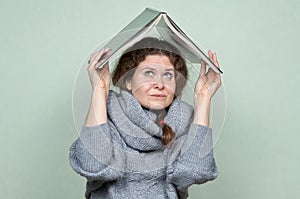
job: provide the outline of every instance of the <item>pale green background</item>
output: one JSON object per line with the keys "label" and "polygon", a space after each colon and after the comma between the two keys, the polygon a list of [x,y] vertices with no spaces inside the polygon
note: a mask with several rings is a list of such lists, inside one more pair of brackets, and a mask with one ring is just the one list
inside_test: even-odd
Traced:
{"label": "pale green background", "polygon": [[1,54],[0,85],[1,90],[0,107],[0,197],[7,199],[20,198],[24,199],[83,198],[85,180],[70,169],[68,161],[68,148],[77,136],[73,122],[72,109],[72,90],[77,71],[90,52],[99,44],[116,33],[148,6],[166,11],[181,28],[198,44],[205,50],[212,49],[218,52],[219,61],[224,71],[223,80],[227,97],[227,112],[224,128],[215,148],[215,154],[220,176],[214,181],[201,186],[193,186],[190,190],[190,198],[231,199],[257,199],[270,198],[274,199],[299,198],[300,170],[300,152],[299,104],[300,58],[299,54],[300,36],[300,0],[251,0],[247,1],[221,0],[192,1],[140,0],[115,1],[91,0],[87,1],[63,0],[40,1],[36,0],[0,1],[0,50]]}

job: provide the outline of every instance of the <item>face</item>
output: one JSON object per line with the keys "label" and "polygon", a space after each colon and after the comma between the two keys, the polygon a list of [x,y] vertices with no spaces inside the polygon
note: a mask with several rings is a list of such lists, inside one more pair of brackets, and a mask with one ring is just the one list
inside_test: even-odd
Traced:
{"label": "face", "polygon": [[171,104],[173,100],[176,87],[175,74],[174,66],[173,66],[168,57],[161,55],[148,55],[143,62],[139,64],[131,80],[127,81],[126,85],[127,89],[131,91],[133,95],[139,102],[143,106],[150,109],[163,109],[167,107]]}

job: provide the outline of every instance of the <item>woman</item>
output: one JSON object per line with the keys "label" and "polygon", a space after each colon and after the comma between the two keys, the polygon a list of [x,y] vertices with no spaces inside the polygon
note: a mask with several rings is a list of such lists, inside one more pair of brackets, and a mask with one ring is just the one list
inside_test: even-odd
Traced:
{"label": "woman", "polygon": [[[152,198],[178,198],[182,199],[188,197],[188,187],[194,184],[202,184],[217,177],[217,171],[213,155],[211,137],[212,132],[209,126],[209,112],[211,99],[221,84],[220,75],[211,70],[206,71],[206,64],[202,62],[200,74],[194,90],[194,108],[179,99],[187,78],[187,70],[184,60],[179,54],[176,48],[167,42],[152,38],[145,38],[135,44],[122,55],[112,77],[114,85],[120,88],[119,94],[109,90],[110,80],[108,65],[99,71],[95,69],[109,53],[109,49],[104,49],[91,55],[89,63],[88,70],[93,92],[89,111],[79,139],[74,142],[70,150],[70,164],[76,172],[87,178],[86,198],[139,198],[143,199]],[[218,66],[216,54],[208,51],[209,58]]]}

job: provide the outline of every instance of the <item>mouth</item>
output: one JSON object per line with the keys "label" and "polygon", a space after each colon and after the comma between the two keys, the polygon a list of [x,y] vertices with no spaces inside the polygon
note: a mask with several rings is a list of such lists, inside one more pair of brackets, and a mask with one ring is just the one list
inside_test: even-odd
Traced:
{"label": "mouth", "polygon": [[163,98],[167,96],[163,94],[153,94],[149,96],[152,96],[150,97]]}

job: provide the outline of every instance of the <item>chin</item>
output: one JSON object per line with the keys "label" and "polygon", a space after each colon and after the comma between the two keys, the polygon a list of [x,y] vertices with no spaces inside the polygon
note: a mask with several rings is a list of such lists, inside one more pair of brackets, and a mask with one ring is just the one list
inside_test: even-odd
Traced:
{"label": "chin", "polygon": [[149,108],[151,110],[159,110],[164,109],[170,105],[162,104],[150,104],[152,105],[148,105],[147,108]]}

